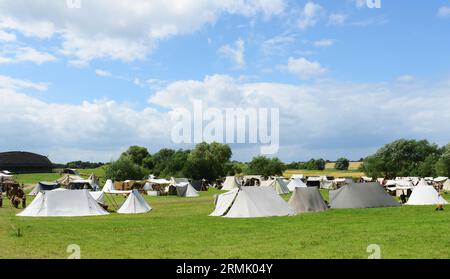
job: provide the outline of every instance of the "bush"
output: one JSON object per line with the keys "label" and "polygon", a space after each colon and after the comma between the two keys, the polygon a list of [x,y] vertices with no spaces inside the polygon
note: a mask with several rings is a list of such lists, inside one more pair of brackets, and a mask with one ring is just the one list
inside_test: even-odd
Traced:
{"label": "bush", "polygon": [[336,161],[335,168],[335,169],[340,170],[348,170],[350,163],[348,159],[344,158],[340,158]]}

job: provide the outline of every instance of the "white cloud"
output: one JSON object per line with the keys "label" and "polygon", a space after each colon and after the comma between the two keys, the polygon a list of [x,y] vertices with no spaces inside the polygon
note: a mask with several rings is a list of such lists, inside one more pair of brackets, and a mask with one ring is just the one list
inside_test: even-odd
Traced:
{"label": "white cloud", "polygon": [[10,29],[29,37],[48,38],[57,37],[62,41],[61,45],[62,53],[70,57],[72,65],[84,66],[92,60],[97,59],[113,59],[127,62],[145,58],[156,46],[159,41],[178,35],[192,33],[209,24],[214,24],[223,13],[251,17],[261,15],[266,18],[281,14],[286,6],[284,0],[229,0],[225,1],[193,0],[180,1],[176,0],[135,0],[130,3],[126,3],[121,0],[109,0],[83,1],[81,9],[68,9],[65,1],[38,1],[18,0],[14,1],[0,0],[0,29]]}
{"label": "white cloud", "polygon": [[12,64],[16,63],[29,62],[34,63],[40,65],[49,62],[53,62],[57,60],[57,58],[51,54],[46,52],[42,52],[30,47],[15,47],[13,48],[7,48],[0,52],[0,64]]}
{"label": "white cloud", "polygon": [[110,77],[113,75],[108,71],[97,69],[96,71],[95,69],[95,74],[100,77]]}
{"label": "white cloud", "polygon": [[397,79],[397,81],[404,82],[411,82],[415,80],[415,77],[411,75],[401,75],[403,76],[399,76]]}
{"label": "white cloud", "polygon": [[359,8],[367,7],[367,0],[354,0],[356,7]]}
{"label": "white cloud", "polygon": [[443,6],[439,8],[437,15],[440,17],[450,17],[450,7],[448,6]]}
{"label": "white cloud", "polygon": [[323,39],[321,40],[315,41],[314,44],[315,46],[320,47],[328,47],[334,45],[336,41],[332,39]]}
{"label": "white cloud", "polygon": [[229,44],[223,46],[219,49],[219,53],[220,53],[230,59],[234,63],[235,67],[240,68],[244,67],[245,65],[245,60],[244,56],[245,52],[245,43],[242,39],[238,39],[233,45],[229,45]]}
{"label": "white cloud", "polygon": [[316,4],[312,2],[307,2],[309,3],[306,3],[301,13],[299,21],[298,20],[298,25],[301,30],[306,30],[307,28],[315,26],[320,19],[323,13],[324,9],[318,4]]}
{"label": "white cloud", "polygon": [[295,75],[301,79],[308,79],[319,76],[327,72],[327,70],[321,66],[319,62],[310,61],[302,57],[301,58],[297,58],[289,57],[287,65],[280,65],[279,68],[288,72]]}
{"label": "white cloud", "polygon": [[23,89],[32,89],[40,91],[46,91],[48,88],[48,83],[36,83],[26,80],[16,79],[8,76],[0,75],[0,89],[20,90]]}
{"label": "white cloud", "polygon": [[280,35],[273,37],[264,41],[261,46],[261,48],[262,52],[266,55],[270,55],[277,54],[281,55],[286,52],[285,51],[286,47],[293,43],[295,41],[295,37],[292,35]]}
{"label": "white cloud", "polygon": [[343,14],[332,14],[329,17],[329,21],[327,22],[331,25],[343,25],[345,22],[347,18],[347,15]]}
{"label": "white cloud", "polygon": [[[8,131],[7,137],[0,137],[0,145],[5,149],[26,149],[50,155],[54,162],[63,162],[71,160],[110,160],[132,144],[147,146],[152,151],[165,146],[175,148],[184,147],[171,144],[170,131],[173,124],[170,119],[171,112],[178,107],[190,107],[193,100],[202,100],[205,107],[227,108],[246,107],[267,108],[278,107],[280,111],[280,134],[281,146],[279,156],[284,160],[298,160],[321,156],[331,160],[341,156],[358,158],[369,154],[382,145],[399,137],[416,138],[425,138],[440,144],[447,143],[450,130],[450,112],[447,107],[450,102],[449,80],[428,82],[423,84],[398,85],[394,83],[365,84],[327,80],[305,85],[259,82],[250,82],[224,75],[212,75],[200,80],[183,80],[171,82],[149,98],[150,104],[165,107],[166,111],[157,111],[149,107],[139,110],[122,103],[106,100],[85,101],[80,104],[69,105],[45,102],[19,92],[27,88],[40,89],[39,83],[18,80],[10,77],[0,76],[0,110],[2,114],[2,129]],[[258,153],[256,148],[246,145],[234,148],[235,159],[247,160]]]}
{"label": "white cloud", "polygon": [[6,32],[2,30],[0,30],[0,41],[7,42],[12,42],[16,41],[16,37],[15,34]]}

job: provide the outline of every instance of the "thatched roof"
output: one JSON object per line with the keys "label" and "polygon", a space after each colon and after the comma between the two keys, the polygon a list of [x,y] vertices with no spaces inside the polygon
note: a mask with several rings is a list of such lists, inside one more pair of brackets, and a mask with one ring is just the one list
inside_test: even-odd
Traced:
{"label": "thatched roof", "polygon": [[10,166],[15,167],[13,166],[42,167],[53,167],[53,165],[49,159],[45,156],[29,152],[14,151],[12,152],[6,152],[0,153],[0,166],[6,169]]}

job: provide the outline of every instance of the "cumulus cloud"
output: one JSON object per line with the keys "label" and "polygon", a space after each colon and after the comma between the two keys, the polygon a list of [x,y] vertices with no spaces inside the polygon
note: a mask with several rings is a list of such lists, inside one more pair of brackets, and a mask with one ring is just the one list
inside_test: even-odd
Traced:
{"label": "cumulus cloud", "polygon": [[302,57],[301,58],[297,58],[289,57],[287,65],[279,65],[278,68],[288,72],[295,75],[301,79],[308,79],[322,75],[327,72],[327,69],[323,68],[319,62],[310,61]]}
{"label": "cumulus cloud", "polygon": [[[280,152],[276,155],[285,160],[299,160],[320,157],[335,159],[341,156],[359,158],[369,154],[385,143],[401,137],[414,138],[425,138],[440,144],[447,143],[450,131],[449,90],[450,80],[403,84],[395,83],[356,83],[327,80],[301,85],[280,83],[254,82],[225,75],[210,75],[201,80],[182,80],[171,82],[150,97],[148,107],[140,109],[110,100],[93,100],[71,105],[45,102],[22,92],[27,89],[45,90],[46,86],[38,83],[0,76],[0,109],[2,113],[2,129],[9,132],[0,139],[1,146],[6,150],[27,149],[49,155],[54,162],[62,162],[79,159],[107,161],[118,156],[124,149],[133,144],[147,146],[153,151],[164,146],[174,148],[187,147],[173,144],[170,135],[173,124],[171,114],[179,107],[190,109],[194,100],[203,100],[204,107],[222,109],[229,108],[280,108]],[[233,146],[234,159],[247,160],[258,154],[259,148],[246,144]],[[164,110],[154,110],[153,106],[161,106]]]}
{"label": "cumulus cloud", "polygon": [[42,52],[30,47],[14,47],[12,48],[8,47],[0,52],[0,64],[12,64],[25,62],[29,62],[34,63],[40,65],[44,63],[56,61],[58,59],[53,55],[46,52]]}
{"label": "cumulus cloud", "polygon": [[219,53],[220,53],[231,60],[234,64],[236,68],[241,68],[245,66],[245,60],[244,56],[245,50],[245,43],[242,39],[238,39],[233,45],[229,45],[229,44],[223,46],[219,49]]}
{"label": "cumulus cloud", "polygon": [[159,40],[166,39],[177,35],[192,33],[206,25],[215,23],[223,13],[250,17],[261,15],[266,18],[281,14],[285,6],[284,0],[232,0],[226,1],[192,0],[181,1],[173,0],[137,0],[127,3],[121,0],[107,0],[83,1],[81,9],[69,9],[66,5],[66,1],[54,0],[50,1],[38,0],[34,1],[22,0],[12,1],[0,0],[0,29],[10,29],[29,37],[48,38],[57,37],[62,41],[61,46],[62,53],[70,57],[71,63],[76,66],[84,66],[94,59],[113,59],[127,62],[145,58],[156,46]]}
{"label": "cumulus cloud", "polygon": [[12,42],[16,41],[16,37],[15,34],[6,32],[2,30],[0,30],[0,41],[7,42]]}
{"label": "cumulus cloud", "polygon": [[315,26],[320,19],[324,11],[323,7],[318,4],[316,4],[312,2],[307,2],[309,3],[306,3],[301,13],[300,18],[298,22],[298,25],[301,30],[306,30],[307,28]]}

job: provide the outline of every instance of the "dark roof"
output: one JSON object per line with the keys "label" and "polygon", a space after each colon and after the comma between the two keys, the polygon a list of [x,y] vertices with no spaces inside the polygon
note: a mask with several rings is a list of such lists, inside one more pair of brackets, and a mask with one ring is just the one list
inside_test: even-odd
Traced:
{"label": "dark roof", "polygon": [[45,156],[29,152],[12,151],[14,152],[6,152],[0,153],[0,166],[4,167],[7,166],[25,166],[42,167],[53,166],[50,160]]}

